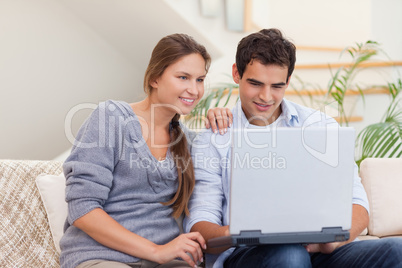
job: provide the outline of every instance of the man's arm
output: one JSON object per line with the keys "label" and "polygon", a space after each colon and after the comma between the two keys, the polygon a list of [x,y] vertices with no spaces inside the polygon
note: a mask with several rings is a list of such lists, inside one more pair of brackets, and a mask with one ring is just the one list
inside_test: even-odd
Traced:
{"label": "man's arm", "polygon": [[353,205],[352,222],[352,227],[350,231],[350,239],[343,244],[345,244],[352,241],[359,236],[362,231],[368,226],[369,220],[369,216],[367,211],[364,207],[360,205],[355,204]]}
{"label": "man's arm", "polygon": [[368,226],[369,220],[369,216],[367,210],[362,206],[357,204],[353,204],[352,215],[352,225],[350,231],[350,237],[347,241],[321,244],[310,244],[306,246],[307,251],[312,253],[313,252],[320,252],[325,254],[329,254],[339,247],[340,247],[355,240],[355,238],[359,236],[362,231]]}
{"label": "man's arm", "polygon": [[354,173],[353,192],[352,224],[350,231],[350,238],[346,241],[342,242],[338,242],[323,244],[311,244],[305,247],[310,252],[321,252],[326,254],[330,253],[339,247],[353,241],[368,225],[369,221],[369,206],[366,192],[361,182],[361,179],[358,174],[358,168],[355,163]]}
{"label": "man's arm", "polygon": [[[228,236],[230,235],[229,230],[229,226],[223,226],[209,222],[205,221],[195,223],[191,229],[191,232],[198,232],[204,237],[205,241],[207,241],[212,238],[224,236]],[[219,248],[208,248],[204,251],[211,254],[218,254],[228,249],[230,247],[221,247]]]}
{"label": "man's arm", "polygon": [[[189,209],[190,215],[184,218],[184,226],[185,232],[194,232],[196,229],[203,236],[206,241],[211,238],[227,235],[229,234],[228,226],[222,226],[228,222],[225,219],[224,204],[228,204],[225,198],[225,192],[228,187],[226,180],[222,174],[222,169],[226,169],[227,158],[228,152],[230,145],[230,134],[219,135],[215,135],[208,131],[204,131],[197,136],[191,149],[194,166],[195,178],[196,181],[193,193],[189,201]],[[207,250],[208,253],[220,253],[227,248],[215,249]]]}

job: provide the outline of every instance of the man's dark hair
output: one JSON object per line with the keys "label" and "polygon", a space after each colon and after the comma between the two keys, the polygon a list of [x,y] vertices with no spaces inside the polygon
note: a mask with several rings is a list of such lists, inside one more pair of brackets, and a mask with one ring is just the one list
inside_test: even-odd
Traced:
{"label": "man's dark hair", "polygon": [[241,79],[248,64],[254,60],[258,60],[261,64],[266,65],[272,64],[284,67],[288,67],[288,71],[287,82],[293,71],[295,66],[296,56],[296,48],[294,44],[288,40],[284,38],[280,30],[272,28],[273,29],[265,29],[258,31],[260,32],[253,33],[243,38],[238,44],[236,56],[236,65]]}

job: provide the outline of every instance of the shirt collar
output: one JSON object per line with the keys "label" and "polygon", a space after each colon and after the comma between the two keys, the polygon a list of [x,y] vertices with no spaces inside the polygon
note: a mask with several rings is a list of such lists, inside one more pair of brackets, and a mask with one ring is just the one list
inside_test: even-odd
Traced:
{"label": "shirt collar", "polygon": [[283,114],[286,124],[289,126],[295,126],[295,123],[299,124],[299,118],[298,113],[296,109],[292,103],[287,100],[284,97],[281,104],[282,112],[281,117]]}

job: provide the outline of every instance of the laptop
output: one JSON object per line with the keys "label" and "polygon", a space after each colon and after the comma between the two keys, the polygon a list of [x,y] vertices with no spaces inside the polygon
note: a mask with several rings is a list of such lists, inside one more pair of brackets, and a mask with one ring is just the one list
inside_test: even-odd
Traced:
{"label": "laptop", "polygon": [[305,128],[267,128],[232,130],[231,160],[230,164],[231,174],[229,213],[230,225],[229,223],[230,236],[214,238],[208,241],[208,247],[235,246],[247,246],[265,244],[287,244],[298,243],[303,244],[342,241],[349,239],[349,232],[352,220],[352,196],[354,172],[354,144],[355,136],[354,129],[349,127],[309,127]]}

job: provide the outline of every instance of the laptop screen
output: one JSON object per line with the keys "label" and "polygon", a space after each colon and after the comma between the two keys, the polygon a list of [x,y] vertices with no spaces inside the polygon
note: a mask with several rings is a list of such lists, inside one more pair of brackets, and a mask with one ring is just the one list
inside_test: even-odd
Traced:
{"label": "laptop screen", "polygon": [[259,230],[263,233],[309,232],[320,231],[326,227],[341,227],[348,230],[351,226],[352,204],[352,194],[354,170],[354,129],[341,127],[325,128],[314,128],[295,128],[251,129],[233,130],[231,154],[230,228],[230,234],[238,234],[242,231],[253,230]]}

